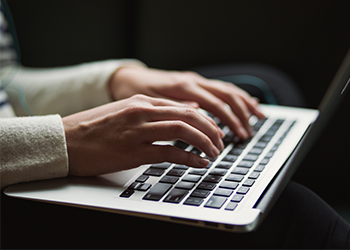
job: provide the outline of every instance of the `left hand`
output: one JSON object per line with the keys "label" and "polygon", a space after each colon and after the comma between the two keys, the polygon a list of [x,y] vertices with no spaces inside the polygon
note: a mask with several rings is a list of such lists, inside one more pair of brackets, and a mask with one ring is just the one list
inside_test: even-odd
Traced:
{"label": "left hand", "polygon": [[[113,99],[118,100],[127,98],[137,94],[144,94],[153,97],[164,98],[187,103],[195,107],[200,107],[214,114],[237,135],[242,139],[246,139],[254,134],[249,122],[250,115],[256,115],[259,119],[264,118],[263,113],[259,111],[258,104],[258,99],[251,97],[248,93],[231,83],[225,82],[218,80],[207,79],[194,72],[183,72],[159,70],[146,68],[141,68],[123,67],[116,71],[109,82],[109,86]],[[226,108],[227,103],[231,109]]]}

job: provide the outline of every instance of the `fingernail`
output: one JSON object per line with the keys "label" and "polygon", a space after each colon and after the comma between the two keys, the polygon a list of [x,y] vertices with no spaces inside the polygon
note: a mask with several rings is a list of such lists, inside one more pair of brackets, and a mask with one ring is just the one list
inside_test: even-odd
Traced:
{"label": "fingernail", "polygon": [[212,151],[214,158],[218,156],[220,153],[219,149],[218,148],[214,146]]}
{"label": "fingernail", "polygon": [[224,149],[224,145],[222,140],[220,138],[219,141],[219,147],[220,151]]}
{"label": "fingernail", "polygon": [[220,137],[223,138],[225,136],[222,130],[219,128],[218,130],[220,134]]}
{"label": "fingernail", "polygon": [[246,130],[244,128],[240,128],[239,131],[241,135],[244,139],[247,139],[248,138],[248,134]]}
{"label": "fingernail", "polygon": [[248,127],[248,130],[251,137],[253,137],[255,133],[252,127]]}
{"label": "fingernail", "polygon": [[210,162],[208,159],[204,158],[201,157],[199,161],[199,164],[204,167],[206,167]]}

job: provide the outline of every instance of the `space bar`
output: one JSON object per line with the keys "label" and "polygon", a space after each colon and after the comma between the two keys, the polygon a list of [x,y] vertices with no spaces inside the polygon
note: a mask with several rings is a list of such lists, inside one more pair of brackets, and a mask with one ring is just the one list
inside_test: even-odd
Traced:
{"label": "space bar", "polygon": [[148,200],[159,201],[169,190],[172,186],[171,184],[163,183],[158,183],[154,185],[150,190],[143,198],[143,199]]}

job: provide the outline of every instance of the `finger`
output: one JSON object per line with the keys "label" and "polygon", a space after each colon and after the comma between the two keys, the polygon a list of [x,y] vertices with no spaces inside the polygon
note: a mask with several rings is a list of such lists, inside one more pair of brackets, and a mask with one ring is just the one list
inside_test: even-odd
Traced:
{"label": "finger", "polygon": [[225,107],[225,103],[209,91],[204,88],[195,85],[187,88],[183,93],[183,97],[187,99],[193,100],[200,104],[202,108],[214,114],[225,124],[238,136],[243,139],[248,138],[248,133],[237,116]]}
{"label": "finger", "polygon": [[[146,107],[152,105],[159,108],[160,107],[173,107],[185,109],[185,114],[187,109],[187,115],[194,113],[192,112],[197,112],[197,114],[199,114],[212,124],[216,129],[219,133],[221,138],[223,138],[224,134],[214,121],[214,120],[206,115],[200,113],[192,106],[184,103],[180,103],[175,101],[170,100],[161,98],[155,98],[142,95],[135,95],[133,98],[137,99],[142,102],[144,102],[144,106]],[[149,115],[152,115],[153,111],[155,110],[151,109]],[[160,117],[159,120],[163,120],[163,117]],[[219,143],[218,146],[220,147]],[[196,102],[191,102],[194,103]],[[177,109],[172,109],[175,110]],[[221,139],[220,142],[221,144]]]}
{"label": "finger", "polygon": [[251,113],[245,101],[243,101],[241,95],[237,94],[232,88],[228,85],[224,83],[223,85],[221,82],[218,84],[212,84],[214,83],[208,84],[206,83],[202,85],[203,87],[228,104],[231,108],[233,112],[237,115],[240,121],[250,136],[253,136],[253,131],[249,123],[249,119],[251,115]]}
{"label": "finger", "polygon": [[143,126],[139,128],[140,136],[142,136],[142,140],[149,144],[151,144],[156,141],[164,141],[181,140],[198,148],[211,158],[215,158],[219,155],[220,151],[214,144],[212,140],[208,136],[197,129],[182,121],[160,121],[158,122],[154,122],[148,123]]}
{"label": "finger", "polygon": [[[151,100],[152,98],[152,104],[155,106],[168,106],[187,107],[193,107],[191,108],[197,109],[200,107],[199,103],[191,100],[192,101],[188,101],[191,99],[186,100],[182,100],[172,99],[162,95],[156,93],[153,95],[158,97],[157,98],[153,98],[149,97]],[[215,126],[216,126],[219,131],[222,135],[222,138],[224,135],[222,131],[217,125],[214,120],[206,115],[202,114],[203,116]]]}
{"label": "finger", "polygon": [[[150,104],[153,106],[165,106],[184,107],[193,107],[187,104],[174,101],[167,99],[150,97],[145,95],[139,94],[137,94],[132,97],[135,101],[139,102],[144,103],[144,106],[150,106]],[[123,100],[126,102],[129,100]]]}
{"label": "finger", "polygon": [[185,151],[170,145],[148,145],[144,150],[145,159],[149,164],[154,163],[169,162],[189,166],[189,167],[202,168],[206,167],[210,162],[208,159],[199,156],[190,152]]}
{"label": "finger", "polygon": [[168,106],[164,107],[158,107],[151,112],[148,116],[150,122],[159,121],[171,121],[169,120],[176,121],[182,121],[197,129],[208,136],[219,150],[223,150],[224,146],[222,141],[223,133],[217,126],[213,120],[209,117],[201,113],[195,109],[189,108],[171,107]]}
{"label": "finger", "polygon": [[260,100],[258,98],[250,96],[247,92],[242,89],[231,83],[224,83],[226,84],[235,91],[236,91],[238,95],[240,95],[242,99],[246,104],[250,112],[254,115],[261,119],[265,118],[265,116],[261,111],[259,108],[259,104]]}
{"label": "finger", "polygon": [[[265,116],[261,111],[259,108],[259,99],[257,98],[252,97],[244,90],[229,82],[225,82],[220,80],[207,79],[197,74],[193,76],[197,79],[196,80],[200,85],[204,84],[205,87],[209,87],[216,88],[219,86],[219,90],[224,90],[228,88],[229,90],[230,88],[229,93],[235,93],[239,95],[245,103],[250,113],[256,116],[260,119],[266,118],[265,117]],[[251,116],[247,112],[248,117]]]}
{"label": "finger", "polygon": [[260,119],[266,118],[265,117],[264,113],[260,110],[259,103],[259,99],[254,97],[253,96],[250,100],[244,99],[251,113],[256,116]]}

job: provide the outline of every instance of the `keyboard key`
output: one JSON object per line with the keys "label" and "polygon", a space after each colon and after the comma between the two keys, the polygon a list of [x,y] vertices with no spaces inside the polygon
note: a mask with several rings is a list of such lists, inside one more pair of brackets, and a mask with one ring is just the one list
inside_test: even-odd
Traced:
{"label": "keyboard key", "polygon": [[266,158],[270,158],[275,154],[273,153],[275,152],[271,151],[267,153],[265,157]]}
{"label": "keyboard key", "polygon": [[283,141],[283,139],[279,139],[276,143],[277,144],[274,144],[279,146]]}
{"label": "keyboard key", "polygon": [[233,181],[238,182],[243,181],[241,180],[245,177],[243,175],[231,174],[227,176],[225,180],[229,181]]}
{"label": "keyboard key", "polygon": [[150,168],[148,169],[143,173],[144,175],[159,176],[164,175],[162,174],[166,171],[162,169],[152,168]]}
{"label": "keyboard key", "polygon": [[220,176],[209,175],[205,177],[203,181],[207,182],[211,182],[216,183],[221,182],[219,181],[223,178]]}
{"label": "keyboard key", "polygon": [[199,155],[203,152],[201,150],[195,147],[190,151],[195,154]]}
{"label": "keyboard key", "polygon": [[255,181],[251,179],[246,179],[248,180],[244,181],[242,185],[245,186],[249,187],[254,186],[252,185],[256,182]]}
{"label": "keyboard key", "polygon": [[152,185],[153,184],[147,183],[141,183],[137,188],[138,191],[147,191]]}
{"label": "keyboard key", "polygon": [[234,145],[234,148],[239,149],[245,149],[247,145],[250,141],[249,139],[248,139],[244,141],[240,141]]}
{"label": "keyboard key", "polygon": [[209,162],[209,163],[206,167],[206,169],[210,168],[212,166],[213,162]]}
{"label": "keyboard key", "polygon": [[216,186],[216,184],[212,183],[205,182],[201,182],[198,186],[197,188],[200,189],[209,190],[213,190]]}
{"label": "keyboard key", "polygon": [[203,175],[207,172],[207,169],[192,169],[189,173],[189,174],[200,175],[202,176]]}
{"label": "keyboard key", "polygon": [[188,190],[192,189],[195,185],[195,183],[183,181],[180,181],[176,186],[176,188],[184,189]]}
{"label": "keyboard key", "polygon": [[180,140],[177,140],[174,145],[176,147],[183,150],[187,148],[187,147],[190,145]]}
{"label": "keyboard key", "polygon": [[210,193],[210,191],[197,189],[195,190],[191,193],[191,196],[196,197],[202,198],[206,198]]}
{"label": "keyboard key", "polygon": [[269,161],[271,159],[267,158],[265,158],[259,163],[262,165],[266,165]]}
{"label": "keyboard key", "polygon": [[181,177],[186,171],[187,170],[179,169],[174,169],[174,168],[170,170],[167,174],[167,175]]}
{"label": "keyboard key", "polygon": [[169,191],[172,186],[171,184],[165,183],[156,183],[150,190],[143,198],[143,199],[148,200],[158,201]]}
{"label": "keyboard key", "polygon": [[187,170],[189,167],[188,166],[176,164],[173,168],[174,169],[180,169]]}
{"label": "keyboard key", "polygon": [[218,163],[216,167],[217,168],[219,168],[228,169],[232,167],[232,163],[230,162],[224,161],[222,161]]}
{"label": "keyboard key", "polygon": [[235,138],[237,138],[233,133],[232,131],[229,131],[222,140],[223,140],[223,143],[225,147],[231,143],[236,141],[237,139]]}
{"label": "keyboard key", "polygon": [[227,199],[224,197],[216,196],[212,196],[204,206],[204,207],[220,209],[224,203],[225,203]]}
{"label": "keyboard key", "polygon": [[[210,161],[210,165],[209,163],[210,167],[213,161],[214,162],[217,158],[218,157],[212,158],[208,156],[206,154],[204,157]],[[208,169],[208,166],[207,167]]]}
{"label": "keyboard key", "polygon": [[260,155],[263,151],[263,149],[261,148],[256,147],[252,148],[249,152],[249,154]]}
{"label": "keyboard key", "polygon": [[225,209],[226,210],[232,211],[237,207],[238,203],[233,202],[229,202]]}
{"label": "keyboard key", "polygon": [[164,202],[178,203],[186,196],[188,192],[187,190],[174,188],[166,197],[163,201]]}
{"label": "keyboard key", "polygon": [[269,131],[277,131],[280,127],[281,126],[277,124],[276,126],[275,124],[273,125],[269,128]]}
{"label": "keyboard key", "polygon": [[228,153],[234,155],[238,156],[244,151],[242,149],[234,148]]}
{"label": "keyboard key", "polygon": [[257,144],[253,147],[258,148],[264,149],[265,147],[266,149],[267,143],[266,142],[260,142],[256,143]]}
{"label": "keyboard key", "polygon": [[210,173],[210,175],[215,175],[224,176],[227,172],[227,170],[219,169],[215,168],[217,169],[213,169]]}
{"label": "keyboard key", "polygon": [[142,175],[140,176],[134,181],[139,182],[146,182],[144,181],[148,180],[149,176],[145,175]]}
{"label": "keyboard key", "polygon": [[124,190],[120,196],[121,197],[125,198],[129,198],[135,191],[131,189],[128,189]]}
{"label": "keyboard key", "polygon": [[257,172],[262,172],[264,170],[265,166],[266,165],[259,165],[253,170]]}
{"label": "keyboard key", "polygon": [[231,201],[236,202],[240,202],[244,197],[244,196],[239,194],[235,194],[232,198]]}
{"label": "keyboard key", "polygon": [[162,163],[154,164],[150,167],[153,168],[155,168],[166,169],[172,164],[168,162],[164,162]]}
{"label": "keyboard key", "polygon": [[189,205],[198,206],[202,204],[200,203],[202,203],[204,199],[202,198],[193,197],[189,197],[184,203],[184,204]]}
{"label": "keyboard key", "polygon": [[250,174],[248,178],[253,179],[257,179],[260,175],[260,173],[258,172],[254,172]]}
{"label": "keyboard key", "polygon": [[275,135],[276,131],[272,130],[267,131],[264,135],[269,136],[271,136],[271,137]]}
{"label": "keyboard key", "polygon": [[236,166],[246,168],[251,168],[254,164],[254,162],[250,161],[243,160]]}
{"label": "keyboard key", "polygon": [[245,194],[251,189],[248,187],[241,187],[237,190],[237,194]]}
{"label": "keyboard key", "polygon": [[232,196],[230,195],[234,192],[233,191],[229,189],[225,189],[219,188],[215,190],[214,195],[222,196],[227,197]]}
{"label": "keyboard key", "polygon": [[201,176],[189,174],[188,174],[181,180],[183,181],[194,182],[194,183],[198,182],[201,178]]}
{"label": "keyboard key", "polygon": [[278,125],[276,124],[280,125],[284,123],[286,121],[283,119],[277,119],[274,124],[275,124]]}
{"label": "keyboard key", "polygon": [[135,182],[134,182],[130,184],[128,188],[128,189],[132,190],[136,190],[139,185],[140,187],[141,183]]}
{"label": "keyboard key", "polygon": [[261,137],[259,141],[266,142],[270,142],[272,138],[272,136],[265,136],[265,135]]}
{"label": "keyboard key", "polygon": [[249,170],[248,168],[237,167],[233,169],[231,173],[235,174],[239,174],[243,175],[247,174]]}
{"label": "keyboard key", "polygon": [[237,182],[229,181],[223,181],[220,185],[219,187],[222,188],[232,189],[232,190],[236,189],[239,184]]}
{"label": "keyboard key", "polygon": [[257,160],[259,156],[258,155],[248,154],[242,159],[245,161],[256,161]]}
{"label": "keyboard key", "polygon": [[175,184],[179,179],[179,177],[171,176],[167,176],[167,175],[163,177],[159,182],[166,183]]}
{"label": "keyboard key", "polygon": [[258,120],[253,126],[254,131],[258,131],[262,126],[265,122],[267,120],[265,119],[261,120]]}
{"label": "keyboard key", "polygon": [[232,163],[236,161],[238,157],[237,155],[233,155],[229,154],[227,155],[222,159],[225,161],[232,162]]}

